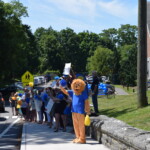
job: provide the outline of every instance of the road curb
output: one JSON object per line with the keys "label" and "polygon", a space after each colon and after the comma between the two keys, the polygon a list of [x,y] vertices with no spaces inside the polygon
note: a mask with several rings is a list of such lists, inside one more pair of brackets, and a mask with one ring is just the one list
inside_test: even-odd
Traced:
{"label": "road curb", "polygon": [[26,150],[26,144],[27,146],[26,141],[26,135],[27,137],[26,132],[26,123],[24,123],[23,126],[22,134],[21,141],[21,145],[20,150]]}

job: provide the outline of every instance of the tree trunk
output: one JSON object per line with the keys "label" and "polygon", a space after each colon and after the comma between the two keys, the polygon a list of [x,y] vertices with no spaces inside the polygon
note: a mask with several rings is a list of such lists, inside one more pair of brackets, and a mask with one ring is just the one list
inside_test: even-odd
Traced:
{"label": "tree trunk", "polygon": [[138,48],[137,65],[137,81],[138,103],[138,107],[144,107],[148,105],[147,94],[146,95],[147,87],[147,1],[145,0],[138,0]]}

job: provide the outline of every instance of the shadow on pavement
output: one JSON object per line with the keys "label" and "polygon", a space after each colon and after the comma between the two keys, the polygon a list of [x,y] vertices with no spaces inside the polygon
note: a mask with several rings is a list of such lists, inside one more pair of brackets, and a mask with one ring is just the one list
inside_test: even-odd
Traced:
{"label": "shadow on pavement", "polygon": [[[72,141],[75,137],[75,135],[69,132],[73,129],[71,127],[67,127],[67,132],[62,132],[64,131],[60,130],[57,132],[52,131],[54,130],[53,128],[49,128],[49,127],[45,125],[41,125],[33,123],[26,123],[25,127],[26,137],[26,142],[29,144],[41,144],[39,145],[46,144],[62,144],[69,143],[73,144]],[[89,141],[92,139],[89,137],[87,137],[86,140],[87,144],[93,145],[98,144],[100,144],[96,141],[92,141],[94,142]]]}

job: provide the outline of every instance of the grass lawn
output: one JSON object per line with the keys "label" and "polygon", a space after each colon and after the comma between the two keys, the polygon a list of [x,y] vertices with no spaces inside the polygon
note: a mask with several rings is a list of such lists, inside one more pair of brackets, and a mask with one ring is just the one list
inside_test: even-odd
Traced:
{"label": "grass lawn", "polygon": [[[121,120],[132,126],[149,131],[150,131],[150,105],[148,106],[143,108],[138,108],[137,105],[137,94],[132,92],[128,92],[132,94],[126,95],[116,95],[116,97],[114,98],[107,99],[106,97],[98,98],[99,107],[100,115],[106,115],[109,117],[113,117],[117,119]],[[148,97],[149,101],[148,103],[150,104],[150,95],[150,91],[148,91]]]}

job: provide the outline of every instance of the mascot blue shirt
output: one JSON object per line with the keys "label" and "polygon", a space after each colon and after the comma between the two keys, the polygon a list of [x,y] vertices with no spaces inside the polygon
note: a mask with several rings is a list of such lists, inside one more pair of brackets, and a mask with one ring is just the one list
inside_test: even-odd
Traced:
{"label": "mascot blue shirt", "polygon": [[85,100],[89,99],[88,98],[87,94],[84,92],[83,91],[81,95],[75,95],[75,92],[74,94],[72,90],[68,90],[69,95],[72,99],[72,112],[76,113],[85,114],[84,107],[85,109]]}

